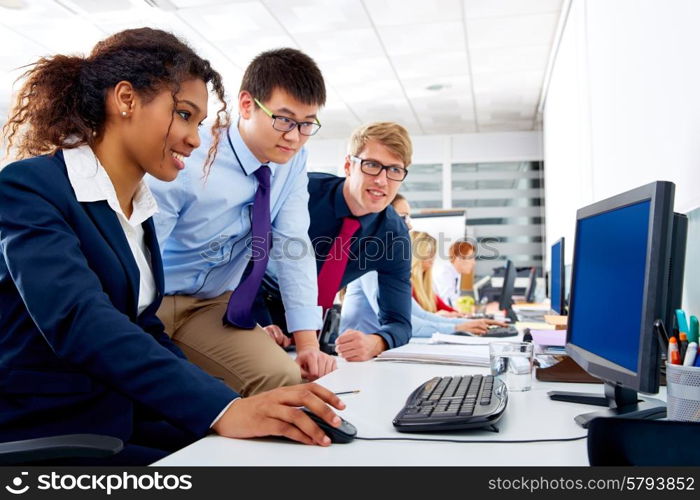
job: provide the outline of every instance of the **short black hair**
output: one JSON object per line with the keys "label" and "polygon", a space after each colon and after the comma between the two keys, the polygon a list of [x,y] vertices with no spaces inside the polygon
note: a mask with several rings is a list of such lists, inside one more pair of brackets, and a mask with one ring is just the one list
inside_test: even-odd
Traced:
{"label": "short black hair", "polygon": [[303,104],[323,106],[326,100],[326,90],[324,80],[320,70],[313,59],[299,50],[291,48],[281,48],[263,52],[255,57],[246,69],[241,84],[240,91],[247,91],[254,97],[263,102],[270,98],[274,89],[279,88],[285,91],[297,100]]}

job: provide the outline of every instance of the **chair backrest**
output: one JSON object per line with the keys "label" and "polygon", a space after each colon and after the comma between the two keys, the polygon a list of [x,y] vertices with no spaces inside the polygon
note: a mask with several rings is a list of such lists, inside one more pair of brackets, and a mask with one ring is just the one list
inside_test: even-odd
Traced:
{"label": "chair backrest", "polygon": [[700,422],[684,422],[622,418],[597,418],[592,420],[588,428],[588,455],[591,466],[700,466]]}

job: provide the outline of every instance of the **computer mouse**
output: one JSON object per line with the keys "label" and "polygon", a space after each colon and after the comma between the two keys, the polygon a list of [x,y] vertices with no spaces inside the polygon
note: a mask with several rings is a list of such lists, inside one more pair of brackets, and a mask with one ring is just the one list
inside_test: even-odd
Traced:
{"label": "computer mouse", "polygon": [[337,428],[330,425],[324,420],[304,407],[302,409],[326,434],[330,438],[332,443],[349,443],[355,438],[357,431],[353,425],[341,417],[341,425]]}

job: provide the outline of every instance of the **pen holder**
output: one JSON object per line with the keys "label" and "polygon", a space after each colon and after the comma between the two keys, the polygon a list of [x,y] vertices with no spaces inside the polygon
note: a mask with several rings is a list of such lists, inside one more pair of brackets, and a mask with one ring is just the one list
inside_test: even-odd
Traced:
{"label": "pen holder", "polygon": [[696,367],[677,365],[666,363],[666,369],[667,391],[667,416],[668,420],[681,421],[700,421],[700,367]]}

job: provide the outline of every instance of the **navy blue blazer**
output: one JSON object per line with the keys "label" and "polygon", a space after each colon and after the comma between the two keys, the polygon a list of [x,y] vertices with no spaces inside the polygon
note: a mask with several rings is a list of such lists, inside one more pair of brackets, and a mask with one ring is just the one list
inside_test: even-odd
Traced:
{"label": "navy blue blazer", "polygon": [[60,150],[56,155],[38,157],[10,164],[0,172],[0,377],[0,442],[67,433],[102,433],[129,441],[135,416],[153,413],[196,436],[203,436],[216,416],[238,394],[190,363],[166,335],[156,313],[163,295],[163,274],[161,258],[152,220],[148,219],[143,226],[157,288],[157,299],[138,316],[137,311],[139,271],[117,217],[105,201],[79,203],[73,191]]}
{"label": "navy blue blazer", "polygon": [[[380,309],[378,318],[380,327],[378,332],[365,332],[380,335],[391,349],[408,343],[411,337],[411,286],[410,282],[411,244],[406,225],[389,205],[384,211],[359,216],[360,227],[354,235],[348,251],[348,261],[340,284],[341,288],[370,271],[378,271],[378,288]],[[308,232],[315,254],[318,275],[327,258],[334,240],[339,233],[345,217],[352,215],[343,195],[344,178],[324,173],[308,173],[310,227]],[[254,307],[257,322],[263,325],[275,323],[286,330],[286,324],[282,313],[283,305],[277,280],[273,272],[268,268]]]}

